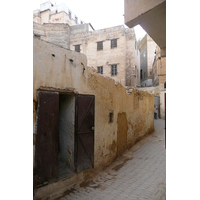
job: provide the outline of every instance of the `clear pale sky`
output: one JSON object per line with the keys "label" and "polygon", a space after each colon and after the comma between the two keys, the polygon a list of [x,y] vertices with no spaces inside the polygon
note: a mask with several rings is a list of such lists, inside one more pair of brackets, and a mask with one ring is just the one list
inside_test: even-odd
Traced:
{"label": "clear pale sky", "polygon": [[[77,17],[84,21],[86,23],[91,23],[95,30],[116,26],[124,24],[124,0],[103,0],[99,1],[91,0],[51,0],[53,1],[49,1],[55,5],[55,2],[58,6],[58,4],[65,3],[68,8],[73,12],[75,13]],[[40,8],[40,4],[44,2],[47,2],[49,0],[34,0],[32,3],[33,7],[33,11]],[[145,32],[140,26],[136,26],[135,28],[137,39],[144,36]],[[125,27],[127,27],[126,24]]]}

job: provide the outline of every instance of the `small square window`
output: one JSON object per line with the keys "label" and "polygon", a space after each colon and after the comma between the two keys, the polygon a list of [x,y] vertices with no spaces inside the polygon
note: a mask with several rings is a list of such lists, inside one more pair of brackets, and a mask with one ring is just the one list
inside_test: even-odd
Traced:
{"label": "small square window", "polygon": [[75,45],[75,50],[76,52],[80,52],[80,45]]}
{"label": "small square window", "polygon": [[117,64],[113,64],[115,65],[111,65],[111,76],[117,75]]}
{"label": "small square window", "polygon": [[101,41],[102,42],[97,42],[97,51],[102,50],[103,50],[103,42]]}
{"label": "small square window", "polygon": [[109,115],[109,123],[113,122],[113,112],[110,112]]}
{"label": "small square window", "polygon": [[98,67],[97,68],[98,73],[103,74],[103,66],[100,66]]}
{"label": "small square window", "polygon": [[111,48],[113,48],[117,47],[117,39],[112,39],[111,42]]}

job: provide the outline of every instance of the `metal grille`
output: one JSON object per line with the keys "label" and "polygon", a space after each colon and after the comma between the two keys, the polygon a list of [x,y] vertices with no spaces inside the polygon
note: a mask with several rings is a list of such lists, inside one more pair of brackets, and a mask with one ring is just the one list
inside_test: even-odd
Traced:
{"label": "metal grille", "polygon": [[98,52],[99,50],[103,50],[103,42],[97,42],[97,48]]}
{"label": "metal grille", "polygon": [[112,39],[111,42],[111,48],[113,48],[117,47],[117,39]]}
{"label": "metal grille", "polygon": [[111,65],[111,76],[117,75],[117,65],[115,64],[113,65]]}
{"label": "metal grille", "polygon": [[97,68],[98,73],[103,74],[103,66],[100,66],[98,67]]}

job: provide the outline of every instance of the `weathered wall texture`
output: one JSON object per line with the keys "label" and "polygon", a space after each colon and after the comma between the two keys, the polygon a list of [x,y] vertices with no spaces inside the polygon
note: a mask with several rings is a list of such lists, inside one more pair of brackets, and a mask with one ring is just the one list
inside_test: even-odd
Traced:
{"label": "weathered wall texture", "polygon": [[[82,94],[88,94],[95,95],[95,125],[94,168],[108,165],[115,159],[117,155],[122,153],[124,150],[119,143],[120,142],[129,148],[139,139],[145,135],[151,133],[154,129],[154,96],[146,92],[140,92],[134,89],[131,94],[127,94],[125,88],[120,84],[116,84],[114,80],[110,78],[106,78],[100,75],[93,68],[87,67],[87,60],[85,55],[72,51],[67,50],[40,40],[34,37],[33,46],[33,76],[34,80],[33,89],[33,98],[36,103],[37,101],[37,91],[39,88],[43,88],[61,91],[65,91],[70,90]],[[113,122],[109,122],[109,113],[113,111]],[[86,67],[83,75],[83,65]],[[51,56],[53,52],[56,56]],[[72,63],[69,59],[73,59]]]}
{"label": "weathered wall texture", "polygon": [[[55,88],[65,90],[65,88],[72,88],[80,94],[95,94],[95,154],[94,165],[95,167],[107,165],[114,160],[117,154],[117,140],[118,136],[121,137],[118,128],[118,122],[119,113],[125,113],[127,124],[124,125],[128,127],[127,134],[127,147],[130,148],[138,138],[153,131],[154,127],[153,123],[154,101],[153,96],[145,92],[136,92],[134,89],[131,95],[127,95],[124,87],[120,84],[114,84],[114,80],[101,76],[90,68],[86,68],[84,76],[83,77],[81,61],[87,67],[87,61],[85,56],[76,52],[68,51],[64,49],[34,38],[34,85],[33,96],[35,101],[37,101],[36,92],[40,87]],[[109,112],[114,112],[114,118],[113,123],[109,123]],[[75,65],[72,65],[69,59],[75,59]],[[135,99],[139,102],[136,107],[133,106]],[[55,52],[55,57],[52,57],[52,52]],[[88,79],[84,78],[85,75]]]}
{"label": "weathered wall texture", "polygon": [[[33,23],[33,31],[34,35],[41,39],[63,47],[68,49],[75,50],[75,45],[80,45],[80,52],[86,55],[88,60],[88,66],[92,66],[96,69],[101,66],[103,67],[103,75],[110,77],[124,86],[130,86],[135,87],[138,83],[140,78],[138,74],[140,66],[139,65],[139,54],[134,47],[136,42],[134,30],[125,28],[123,25],[94,31],[89,31],[90,25],[88,24],[82,24],[73,26],[63,23],[56,23],[52,21],[52,23],[44,24]],[[117,67],[117,75],[111,75],[111,65],[116,63]],[[111,39],[117,39],[117,47],[111,48]],[[97,50],[97,42],[101,42],[99,41],[103,41],[103,50]]]}
{"label": "weathered wall texture", "polygon": [[49,24],[43,24],[43,25],[33,22],[33,34],[39,38],[46,41],[60,46],[69,49],[70,47],[70,26],[67,24],[56,24],[56,25],[48,23]]}
{"label": "weathered wall texture", "polygon": [[[70,41],[70,49],[74,50],[74,45],[79,44],[81,44],[81,53],[85,54],[87,56],[88,62],[88,66],[93,66],[96,70],[98,66],[103,66],[103,74],[107,76],[111,77],[111,64],[117,64],[117,69],[118,73],[116,76],[112,76],[113,79],[120,82],[124,85],[125,84],[124,57],[124,53],[121,54],[121,51],[124,52],[124,39],[122,38],[118,39],[117,42],[117,47],[112,49],[111,50],[110,44],[110,40],[116,38],[118,38],[120,33],[122,34],[123,30],[116,29],[117,28],[113,29],[104,29],[105,31],[98,30],[98,31],[82,34],[76,34],[71,36]],[[103,50],[99,51],[97,51],[97,42],[99,41],[103,41]]]}

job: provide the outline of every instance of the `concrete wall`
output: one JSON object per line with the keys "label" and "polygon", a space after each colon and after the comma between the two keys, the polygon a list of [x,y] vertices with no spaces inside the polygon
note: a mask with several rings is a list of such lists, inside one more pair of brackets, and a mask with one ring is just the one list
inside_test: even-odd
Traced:
{"label": "concrete wall", "polygon": [[161,52],[163,56],[166,56],[166,0],[124,0],[124,14],[125,24],[130,28],[131,28],[139,24],[153,39],[161,48],[162,50]]}
{"label": "concrete wall", "polygon": [[147,12],[158,5],[164,2],[166,0],[124,0],[125,17],[125,23],[126,23]]}

